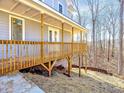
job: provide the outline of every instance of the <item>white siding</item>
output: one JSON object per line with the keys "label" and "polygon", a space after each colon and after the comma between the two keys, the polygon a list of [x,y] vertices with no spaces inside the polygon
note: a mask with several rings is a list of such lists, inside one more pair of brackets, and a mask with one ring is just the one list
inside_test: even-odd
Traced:
{"label": "white siding", "polygon": [[3,12],[0,11],[0,40],[5,40],[9,39],[9,15],[7,13]]}
{"label": "white siding", "polygon": [[64,42],[71,42],[72,38],[71,40],[72,37],[70,32],[64,31]]}
{"label": "white siding", "polygon": [[41,41],[41,31],[40,27],[42,27],[39,25],[41,24],[30,20],[26,20],[25,23],[25,40],[30,41]]}
{"label": "white siding", "polygon": [[[40,23],[25,19],[25,40],[34,41],[40,41],[41,40]],[[0,40],[8,40],[9,38],[9,14],[4,12],[0,11]]]}

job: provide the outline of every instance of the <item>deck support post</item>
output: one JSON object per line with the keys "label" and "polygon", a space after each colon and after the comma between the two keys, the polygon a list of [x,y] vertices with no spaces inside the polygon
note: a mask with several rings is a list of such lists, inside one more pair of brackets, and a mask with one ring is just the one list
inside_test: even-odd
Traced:
{"label": "deck support post", "polygon": [[73,39],[74,31],[74,27],[72,27],[72,56],[73,54],[73,49],[74,37]]}
{"label": "deck support post", "polygon": [[84,55],[82,53],[82,68],[84,65]]}
{"label": "deck support post", "polygon": [[51,69],[52,71],[51,66],[51,61],[47,64],[49,65],[48,68],[49,69],[48,72],[48,76],[51,77]]}
{"label": "deck support post", "polygon": [[[52,70],[54,66],[57,61],[55,60],[56,61],[51,62],[53,61],[50,61],[46,63],[41,63],[41,64],[48,72],[48,76],[51,77],[52,71]],[[46,65],[45,66],[45,64],[46,64]]]}
{"label": "deck support post", "polygon": [[[73,48],[74,44],[73,46],[74,40],[74,27],[72,27],[72,47],[71,45],[72,51],[71,49],[72,53],[72,55],[71,56],[73,61],[73,50],[74,46]],[[71,63],[70,69],[72,69],[72,60]]]}
{"label": "deck support post", "polygon": [[[83,51],[82,50],[82,46],[79,46],[79,51],[80,49],[79,53],[80,51],[79,58],[79,78],[81,75],[81,54]],[[82,41],[82,31],[80,31],[80,43],[84,43]],[[82,59],[83,61],[83,56]]]}
{"label": "deck support post", "polygon": [[69,56],[67,57],[66,58],[68,62],[68,75],[70,78],[71,74],[71,66],[72,66],[71,62],[71,58]]}
{"label": "deck support post", "polygon": [[79,78],[81,75],[81,62],[80,53],[79,56]]}
{"label": "deck support post", "polygon": [[87,55],[85,53],[85,73],[87,73]]}

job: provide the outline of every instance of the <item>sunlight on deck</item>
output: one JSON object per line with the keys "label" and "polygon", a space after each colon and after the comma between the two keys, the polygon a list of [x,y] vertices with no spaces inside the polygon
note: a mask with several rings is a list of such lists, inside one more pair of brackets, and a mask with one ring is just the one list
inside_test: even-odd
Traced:
{"label": "sunlight on deck", "polygon": [[[88,69],[87,74],[83,71],[85,70],[81,70],[82,75],[88,76],[92,78],[101,82],[105,82],[110,84],[114,86],[119,88],[123,88],[124,90],[124,80],[121,79],[114,76],[112,76],[100,73],[101,72],[89,71]],[[78,73],[78,69],[73,68],[72,71],[73,72]]]}

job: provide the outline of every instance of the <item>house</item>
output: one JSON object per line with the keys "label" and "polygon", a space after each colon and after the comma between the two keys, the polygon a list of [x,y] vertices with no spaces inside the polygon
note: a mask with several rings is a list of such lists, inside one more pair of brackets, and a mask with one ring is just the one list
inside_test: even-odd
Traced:
{"label": "house", "polygon": [[49,73],[49,75],[51,75],[51,71],[56,62],[61,59],[67,59],[69,74],[72,63],[71,60],[72,56],[77,54],[78,55],[83,54],[86,50],[86,46],[87,45],[82,42],[82,36],[87,30],[87,29],[81,26],[70,19],[66,16],[65,15],[67,11],[65,11],[67,7],[68,8],[64,0],[0,0],[0,74],[3,74],[17,70],[34,66],[38,65],[42,65]]}

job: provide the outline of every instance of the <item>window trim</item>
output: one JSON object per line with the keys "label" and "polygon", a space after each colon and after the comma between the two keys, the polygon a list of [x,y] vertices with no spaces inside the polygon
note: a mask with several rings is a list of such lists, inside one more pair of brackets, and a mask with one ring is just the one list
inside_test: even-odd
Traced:
{"label": "window trim", "polygon": [[[62,3],[60,2],[58,2],[58,12],[59,10],[59,5],[63,6],[62,7],[62,13],[60,14],[64,14],[64,8]],[[59,13],[60,13],[60,12],[59,11]]]}
{"label": "window trim", "polygon": [[[47,36],[48,40],[46,41],[51,42],[55,42],[54,40],[55,39],[54,36],[55,32],[57,32],[57,41],[56,42],[58,42],[60,41],[60,34],[59,29],[57,29],[53,27],[48,27],[48,38]],[[52,33],[52,41],[50,41],[50,37],[49,39],[50,35],[50,30]]]}
{"label": "window trim", "polygon": [[11,18],[16,18],[20,20],[22,20],[22,40],[25,40],[25,19],[23,18],[11,15],[9,15],[9,40],[12,40],[12,30],[11,26],[12,26]]}

